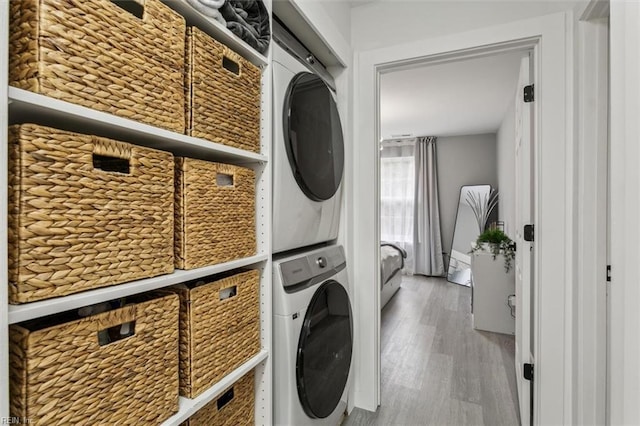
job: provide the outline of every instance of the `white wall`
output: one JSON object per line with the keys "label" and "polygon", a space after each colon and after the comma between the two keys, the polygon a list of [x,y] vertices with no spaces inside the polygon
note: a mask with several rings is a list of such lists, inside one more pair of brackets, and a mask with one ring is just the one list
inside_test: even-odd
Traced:
{"label": "white wall", "polygon": [[333,1],[321,0],[316,1],[322,6],[327,14],[332,20],[335,26],[347,43],[350,43],[351,39],[351,8],[348,2],[337,0]]}
{"label": "white wall", "polygon": [[443,248],[443,252],[450,253],[461,186],[466,185],[488,184],[495,188],[498,184],[497,167],[496,134],[483,134],[478,135],[439,137],[436,143],[438,175],[438,185],[440,208],[441,229]]}
{"label": "white wall", "polygon": [[571,292],[574,315],[569,318],[573,332],[570,377],[574,389],[573,408],[573,424],[595,425],[612,424],[606,420],[606,378],[607,338],[606,334],[607,288],[605,273],[607,262],[607,237],[608,136],[609,132],[607,103],[609,98],[608,87],[608,0],[574,8],[574,81],[575,129],[574,154],[575,162],[573,178],[577,184],[573,196],[576,214],[573,255],[576,272]]}
{"label": "white wall", "polygon": [[[565,401],[567,408],[572,403],[572,410],[566,410],[566,420],[573,416],[575,424],[604,424],[606,337],[606,292],[603,272],[606,262],[606,211],[607,151],[597,140],[606,140],[606,124],[600,125],[588,109],[595,103],[594,98],[606,97],[606,84],[596,87],[593,82],[585,79],[584,75],[603,73],[597,64],[590,63],[585,66],[584,57],[595,51],[602,30],[587,27],[606,28],[606,21],[585,23],[579,21],[589,2],[569,3],[541,2],[534,6],[517,10],[509,10],[509,5],[501,3],[501,11],[482,21],[482,26],[491,20],[502,20],[517,13],[538,14],[551,12],[551,8],[572,9],[574,45],[568,46],[576,65],[569,61],[569,66],[573,67],[575,95],[574,99],[575,138],[573,149],[575,163],[567,168],[569,177],[576,185],[570,202],[575,208],[572,268],[576,271],[572,287],[566,291],[567,300],[572,300],[574,315],[567,315],[566,333],[573,336],[573,345],[565,354],[566,365],[573,366],[565,370],[566,383],[571,383],[574,392],[572,401]],[[436,22],[426,28],[406,25],[412,19],[422,19],[423,16],[405,19],[403,26],[389,35],[385,29],[368,27],[376,14],[385,15],[387,22],[402,18],[384,11],[379,7],[371,7],[369,11],[355,9],[353,43],[356,48],[365,49],[372,45],[388,45],[394,37],[408,37],[413,34],[423,38],[425,30],[430,34],[443,34],[454,31],[462,31],[462,26],[473,27],[477,23],[465,24],[465,15],[447,20],[439,13]],[[513,236],[515,220],[513,168],[513,112],[509,110],[498,133],[498,181],[501,194],[500,217],[505,223],[507,233]],[[622,416],[634,409],[632,404],[623,405],[619,397],[614,399],[612,417]],[[622,379],[614,378],[615,386],[613,393],[620,392]],[[599,5],[588,6],[605,10],[608,1],[601,1]],[[638,385],[633,392],[626,391],[625,395],[640,393]],[[621,344],[612,352],[619,355],[622,351]],[[359,30],[360,26],[373,33],[367,34]],[[454,3],[450,8],[462,7],[462,3]],[[634,16],[627,21],[639,25]],[[472,16],[471,9],[465,7],[465,13]],[[614,268],[620,268],[616,263],[617,256],[613,258]],[[620,42],[615,47],[626,48]],[[620,375],[628,376],[630,369]],[[598,49],[606,49],[606,42]],[[439,9],[429,7],[434,13]],[[414,5],[419,8],[427,5]],[[357,19],[363,20],[355,25]],[[482,7],[488,7],[484,1]],[[632,321],[639,322],[636,317]]]}
{"label": "white wall", "polygon": [[394,1],[383,1],[353,8],[351,12],[351,43],[354,50],[368,50],[423,39],[462,32],[535,16],[540,16],[561,11],[571,10],[578,1],[549,0],[545,1],[517,0],[487,1],[448,1],[444,0],[424,1],[396,0]]}
{"label": "white wall", "polygon": [[515,233],[515,161],[515,105],[512,101],[509,105],[497,134],[497,168],[499,196],[499,220],[503,221],[505,225],[505,233],[515,240]]}

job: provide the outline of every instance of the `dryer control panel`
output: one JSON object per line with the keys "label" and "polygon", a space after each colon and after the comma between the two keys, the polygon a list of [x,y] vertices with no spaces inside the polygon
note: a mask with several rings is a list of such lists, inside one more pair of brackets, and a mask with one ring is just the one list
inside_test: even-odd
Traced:
{"label": "dryer control panel", "polygon": [[346,261],[343,246],[331,246],[311,252],[296,258],[280,263],[280,269],[282,280],[282,284],[287,292],[294,292],[315,284],[337,273],[346,267]]}

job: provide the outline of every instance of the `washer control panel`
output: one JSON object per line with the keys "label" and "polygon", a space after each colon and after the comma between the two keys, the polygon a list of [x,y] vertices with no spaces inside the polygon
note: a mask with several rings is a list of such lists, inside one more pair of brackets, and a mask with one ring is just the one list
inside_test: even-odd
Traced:
{"label": "washer control panel", "polygon": [[315,278],[322,277],[327,274],[343,269],[346,262],[343,246],[332,246],[324,248],[315,251],[280,263],[280,269],[282,281],[284,287],[296,286],[310,281]]}

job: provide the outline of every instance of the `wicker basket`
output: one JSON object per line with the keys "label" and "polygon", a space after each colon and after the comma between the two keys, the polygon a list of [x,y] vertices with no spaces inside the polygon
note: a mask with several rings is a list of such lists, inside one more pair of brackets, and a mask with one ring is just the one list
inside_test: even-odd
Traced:
{"label": "wicker basket", "polygon": [[[178,410],[178,324],[179,300],[175,294],[146,297],[136,304],[80,319],[49,318],[28,324],[10,326],[10,416],[31,420],[30,425],[136,425],[159,424]],[[98,341],[100,331],[134,321],[132,336],[104,345]]]}
{"label": "wicker basket", "polygon": [[180,296],[180,394],[190,398],[197,396],[255,355],[260,351],[259,312],[259,272],[255,269],[212,281],[202,281],[179,285],[169,288]]}
{"label": "wicker basket", "polygon": [[256,255],[255,200],[255,172],[247,168],[186,158],[176,158],[175,207],[175,267],[182,269],[191,269]]}
{"label": "wicker basket", "polygon": [[230,49],[196,28],[189,28],[187,34],[186,86],[187,96],[186,126],[188,135],[205,139],[226,145],[254,152],[260,152],[260,118],[261,72],[257,67],[241,57]]}
{"label": "wicker basket", "polygon": [[241,378],[231,387],[226,390],[218,399],[211,402],[197,412],[183,424],[189,426],[210,426],[214,425],[225,426],[253,426],[255,413],[254,404],[254,372],[252,371]]}
{"label": "wicker basket", "polygon": [[[9,77],[11,85],[59,99],[178,132],[184,133],[184,62],[186,25],[183,17],[174,12],[159,0],[10,0],[9,50],[10,54]],[[130,13],[126,8],[137,9]]]}
{"label": "wicker basket", "polygon": [[30,124],[9,127],[9,295],[11,303],[30,302],[173,272],[173,216],[174,164],[172,154],[93,136],[78,134]]}

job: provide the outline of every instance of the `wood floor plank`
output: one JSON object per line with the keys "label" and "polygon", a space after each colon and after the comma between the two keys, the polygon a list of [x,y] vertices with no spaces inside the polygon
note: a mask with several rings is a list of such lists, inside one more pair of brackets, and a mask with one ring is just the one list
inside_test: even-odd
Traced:
{"label": "wood floor plank", "polygon": [[469,288],[464,286],[458,285],[454,285],[450,283],[446,283],[446,287],[438,286],[445,289],[443,299],[444,303],[443,308],[448,310],[455,311],[459,310],[459,303],[460,295],[469,291]]}
{"label": "wood floor plank", "polygon": [[481,385],[478,370],[481,365],[474,351],[475,346],[465,334],[457,342],[456,349],[453,355],[455,369],[453,371],[451,394],[451,398],[470,403],[481,403]]}
{"label": "wood floor plank", "polygon": [[436,324],[436,333],[434,337],[433,345],[431,350],[435,353],[439,353],[453,356],[460,345],[460,339],[463,334],[463,323],[460,319],[460,314],[458,311],[442,308]]}
{"label": "wood floor plank", "polygon": [[482,363],[480,372],[481,378],[481,393],[484,424],[500,426],[501,425],[508,426],[517,425],[519,421],[518,415],[513,406],[513,402],[504,366],[492,363]]}
{"label": "wood floor plank", "polygon": [[386,426],[463,425],[517,425],[519,421],[514,365],[514,337],[510,336],[474,330],[470,308],[470,288],[448,283],[442,278],[404,277],[401,288],[382,311],[381,348],[381,405],[375,413],[356,408],[342,423],[347,426],[366,425]]}
{"label": "wood floor plank", "polygon": [[444,297],[447,289],[439,285],[434,285],[433,282],[427,281],[422,285],[426,288],[430,288],[430,296],[427,301],[421,314],[420,322],[426,325],[431,325],[436,326],[438,322],[439,317],[443,312]]}
{"label": "wood floor plank", "polygon": [[478,425],[483,425],[483,410],[481,405],[453,399],[448,399],[439,409],[431,423],[428,424],[443,426]]}
{"label": "wood floor plank", "polygon": [[382,355],[387,359],[395,359],[394,363],[386,363],[381,366],[385,369],[385,376],[387,382],[417,390],[422,388],[429,362],[430,352],[435,332],[435,327],[425,326],[417,324],[413,326],[412,334],[403,333],[398,333],[390,342],[387,346],[387,351]]}
{"label": "wood floor plank", "polygon": [[[515,340],[513,336],[509,336],[503,335],[502,338],[501,350],[503,361],[502,365],[504,366],[506,375],[509,385],[511,395],[511,399],[514,405],[519,408],[518,400],[517,387],[515,369]],[[518,410],[518,416],[519,414],[519,409]]]}

